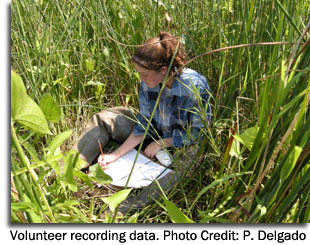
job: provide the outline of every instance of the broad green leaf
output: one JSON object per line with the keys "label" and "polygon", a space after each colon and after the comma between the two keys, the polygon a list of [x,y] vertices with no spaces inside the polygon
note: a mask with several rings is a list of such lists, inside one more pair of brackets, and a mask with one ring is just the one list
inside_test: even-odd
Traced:
{"label": "broad green leaf", "polygon": [[16,115],[13,119],[13,121],[20,123],[22,125],[27,127],[37,133],[42,134],[48,134],[52,135],[48,127],[48,125],[43,113],[35,102],[31,100],[27,100],[29,101],[24,101],[25,103],[24,110]]}
{"label": "broad green leaf", "polygon": [[[58,159],[57,155],[58,156],[62,156],[65,160],[66,159],[72,158],[74,162],[74,166],[73,164],[74,170],[79,170],[86,167],[88,165],[87,162],[82,159],[78,157],[79,153],[78,151],[74,150],[70,150],[69,152],[61,153],[62,152],[58,153],[58,152],[54,154],[55,156],[55,157],[52,155],[47,155],[47,158],[44,160],[49,162],[51,163],[54,158],[56,162]],[[59,165],[58,163],[57,161],[57,165]],[[58,147],[57,149],[59,149]]]}
{"label": "broad green leaf", "polygon": [[189,218],[184,214],[171,202],[165,198],[164,199],[165,205],[167,209],[169,217],[170,217],[173,223],[195,223],[194,221]]}
{"label": "broad green leaf", "polygon": [[74,170],[73,172],[74,176],[75,176],[83,180],[86,185],[90,188],[92,188],[93,187],[91,183],[91,180],[88,175],[80,171]]}
{"label": "broad green leaf", "polygon": [[280,177],[281,184],[287,178],[293,169],[298,158],[302,150],[299,146],[295,146],[294,148],[286,160],[281,170]]}
{"label": "broad green leaf", "polygon": [[263,205],[263,202],[259,199],[257,195],[254,195],[255,199],[257,203],[256,207],[252,214],[251,213],[251,217],[248,220],[248,222],[252,222],[251,223],[263,216],[267,213],[267,209],[265,205]]}
{"label": "broad green leaf", "polygon": [[13,210],[17,212],[19,211],[23,212],[27,212],[28,214],[31,218],[31,222],[34,223],[42,223],[42,217],[37,214],[40,212],[34,204],[30,202],[19,202],[17,203],[11,203],[11,208],[12,212]]}
{"label": "broad green leaf", "polygon": [[134,223],[134,224],[138,223],[138,218],[140,214],[141,213],[137,212],[135,213],[127,219],[126,223]]}
{"label": "broad green leaf", "polygon": [[99,183],[104,184],[108,184],[112,182],[112,178],[104,172],[101,166],[97,163],[89,167],[89,171],[90,171],[89,175],[92,180]]}
{"label": "broad green leaf", "polygon": [[67,70],[70,66],[69,64],[61,62],[61,65],[58,72],[58,77],[64,78],[66,75]]}
{"label": "broad green leaf", "polygon": [[233,142],[232,146],[229,153],[231,156],[240,157],[241,154],[240,149],[240,142],[238,140],[234,139]]}
{"label": "broad green leaf", "polygon": [[70,130],[59,134],[53,138],[51,142],[49,143],[48,147],[49,151],[47,155],[50,156],[54,155],[55,152],[58,147],[68,138],[69,138],[72,133],[72,130]]}
{"label": "broad green leaf", "polygon": [[25,87],[20,77],[13,71],[11,71],[11,117],[14,122],[17,122],[24,126],[25,126],[37,133],[42,134],[51,134],[45,117],[39,106],[27,95]]}
{"label": "broad green leaf", "polygon": [[58,84],[62,84],[60,85],[64,87],[70,86],[69,85],[68,77],[62,77],[60,78],[59,78],[54,81],[53,80],[53,84],[54,86]]}
{"label": "broad green leaf", "polygon": [[116,208],[119,204],[125,200],[130,193],[132,189],[125,189],[120,191],[119,191],[114,194],[111,196],[105,198],[101,198],[102,201],[107,204],[112,212],[114,212]]}
{"label": "broad green leaf", "polygon": [[73,169],[78,170],[79,170],[86,167],[87,165],[88,167],[88,163],[84,160],[80,158],[78,158],[76,164],[75,163],[75,168]]}
{"label": "broad green leaf", "polygon": [[54,100],[49,94],[43,94],[40,101],[40,107],[42,110],[46,118],[50,121],[54,123],[58,122],[60,120],[61,116],[61,110],[60,108]]}
{"label": "broad green leaf", "polygon": [[21,105],[24,98],[27,94],[26,89],[22,80],[12,69],[11,72],[11,115],[13,119],[17,113],[18,110]]}
{"label": "broad green leaf", "polygon": [[89,71],[93,71],[94,69],[94,65],[95,67],[94,62],[94,61],[87,59],[85,59],[85,63],[86,67]]}
{"label": "broad green leaf", "polygon": [[37,206],[30,202],[20,202],[16,203],[11,203],[11,209],[17,211],[27,211],[34,210],[38,211],[36,207]]}
{"label": "broad green leaf", "polygon": [[63,159],[65,163],[65,165],[63,171],[63,181],[69,188],[71,190],[75,192],[77,191],[77,187],[75,182],[73,173],[74,167],[75,155],[73,154],[68,154],[70,155],[66,155]]}
{"label": "broad green leaf", "polygon": [[234,138],[239,141],[243,144],[244,144],[250,151],[252,147],[256,138],[256,136],[259,130],[259,128],[256,124],[255,126],[247,129],[241,134],[239,135],[233,135]]}

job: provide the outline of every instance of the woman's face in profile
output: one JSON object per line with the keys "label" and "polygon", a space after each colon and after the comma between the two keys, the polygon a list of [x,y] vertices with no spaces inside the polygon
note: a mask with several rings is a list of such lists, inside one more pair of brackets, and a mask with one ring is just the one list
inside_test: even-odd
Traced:
{"label": "woman's face in profile", "polygon": [[137,71],[139,72],[141,81],[145,82],[149,88],[154,88],[164,81],[165,76],[167,71],[166,67],[162,67],[159,71],[148,69],[145,68],[138,65],[139,64],[134,63],[134,65]]}

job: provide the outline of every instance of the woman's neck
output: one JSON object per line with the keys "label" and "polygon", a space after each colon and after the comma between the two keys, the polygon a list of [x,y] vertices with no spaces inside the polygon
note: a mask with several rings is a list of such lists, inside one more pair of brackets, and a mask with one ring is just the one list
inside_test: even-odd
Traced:
{"label": "woman's neck", "polygon": [[170,88],[171,90],[174,79],[171,75],[170,77],[169,75],[168,80],[166,84],[166,87]]}

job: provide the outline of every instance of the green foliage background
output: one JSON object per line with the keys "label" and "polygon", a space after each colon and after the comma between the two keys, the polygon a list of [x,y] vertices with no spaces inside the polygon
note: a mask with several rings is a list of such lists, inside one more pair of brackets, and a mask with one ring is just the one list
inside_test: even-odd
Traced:
{"label": "green foliage background", "polygon": [[[309,222],[310,152],[309,107],[309,23],[310,1],[283,0],[241,1],[236,0],[224,1],[137,0],[99,1],[76,0],[54,1],[43,0],[33,1],[11,1],[11,67],[21,78],[29,98],[54,115],[45,114],[48,129],[53,135],[41,135],[49,132],[38,132],[14,118],[15,101],[12,105],[11,133],[16,135],[16,141],[11,148],[12,170],[27,173],[22,158],[27,155],[30,165],[39,163],[38,178],[40,187],[33,187],[32,176],[17,178],[15,174],[11,183],[30,181],[28,190],[21,188],[19,193],[12,192],[14,208],[11,219],[15,222],[95,222],[107,206],[93,196],[88,203],[83,196],[75,202],[71,201],[79,189],[90,188],[92,181],[77,171],[74,175],[67,171],[67,177],[49,186],[45,177],[58,169],[57,161],[48,165],[39,164],[48,159],[46,150],[56,136],[70,130],[74,132],[59,140],[54,157],[61,150],[66,153],[89,117],[99,110],[118,105],[138,106],[138,87],[139,77],[129,59],[137,45],[164,30],[181,37],[190,58],[203,54],[200,58],[194,59],[188,66],[199,71],[208,78],[213,94],[212,102],[213,112],[212,127],[206,127],[202,132],[206,138],[197,156],[199,164],[192,164],[192,168],[188,170],[185,180],[172,190],[164,200],[166,210],[155,204],[147,208],[139,214],[139,219],[126,217],[123,222],[164,222],[176,220],[202,222]],[[25,203],[37,202],[35,212],[28,206],[19,207],[21,200]],[[74,170],[76,161],[68,156],[66,162],[70,162],[68,169]],[[78,189],[72,176],[79,176]],[[43,188],[41,195],[35,188]],[[44,105],[44,101],[54,101]],[[47,106],[55,103],[59,106]]]}

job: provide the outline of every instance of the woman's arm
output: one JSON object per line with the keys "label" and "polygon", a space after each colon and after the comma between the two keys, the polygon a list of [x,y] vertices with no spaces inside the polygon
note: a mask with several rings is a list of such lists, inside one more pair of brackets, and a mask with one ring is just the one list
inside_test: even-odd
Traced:
{"label": "woman's arm", "polygon": [[114,161],[135,147],[142,141],[143,135],[137,135],[135,136],[132,132],[122,145],[116,150],[113,153],[100,155],[98,158],[98,163],[105,169],[107,169],[109,164]]}

